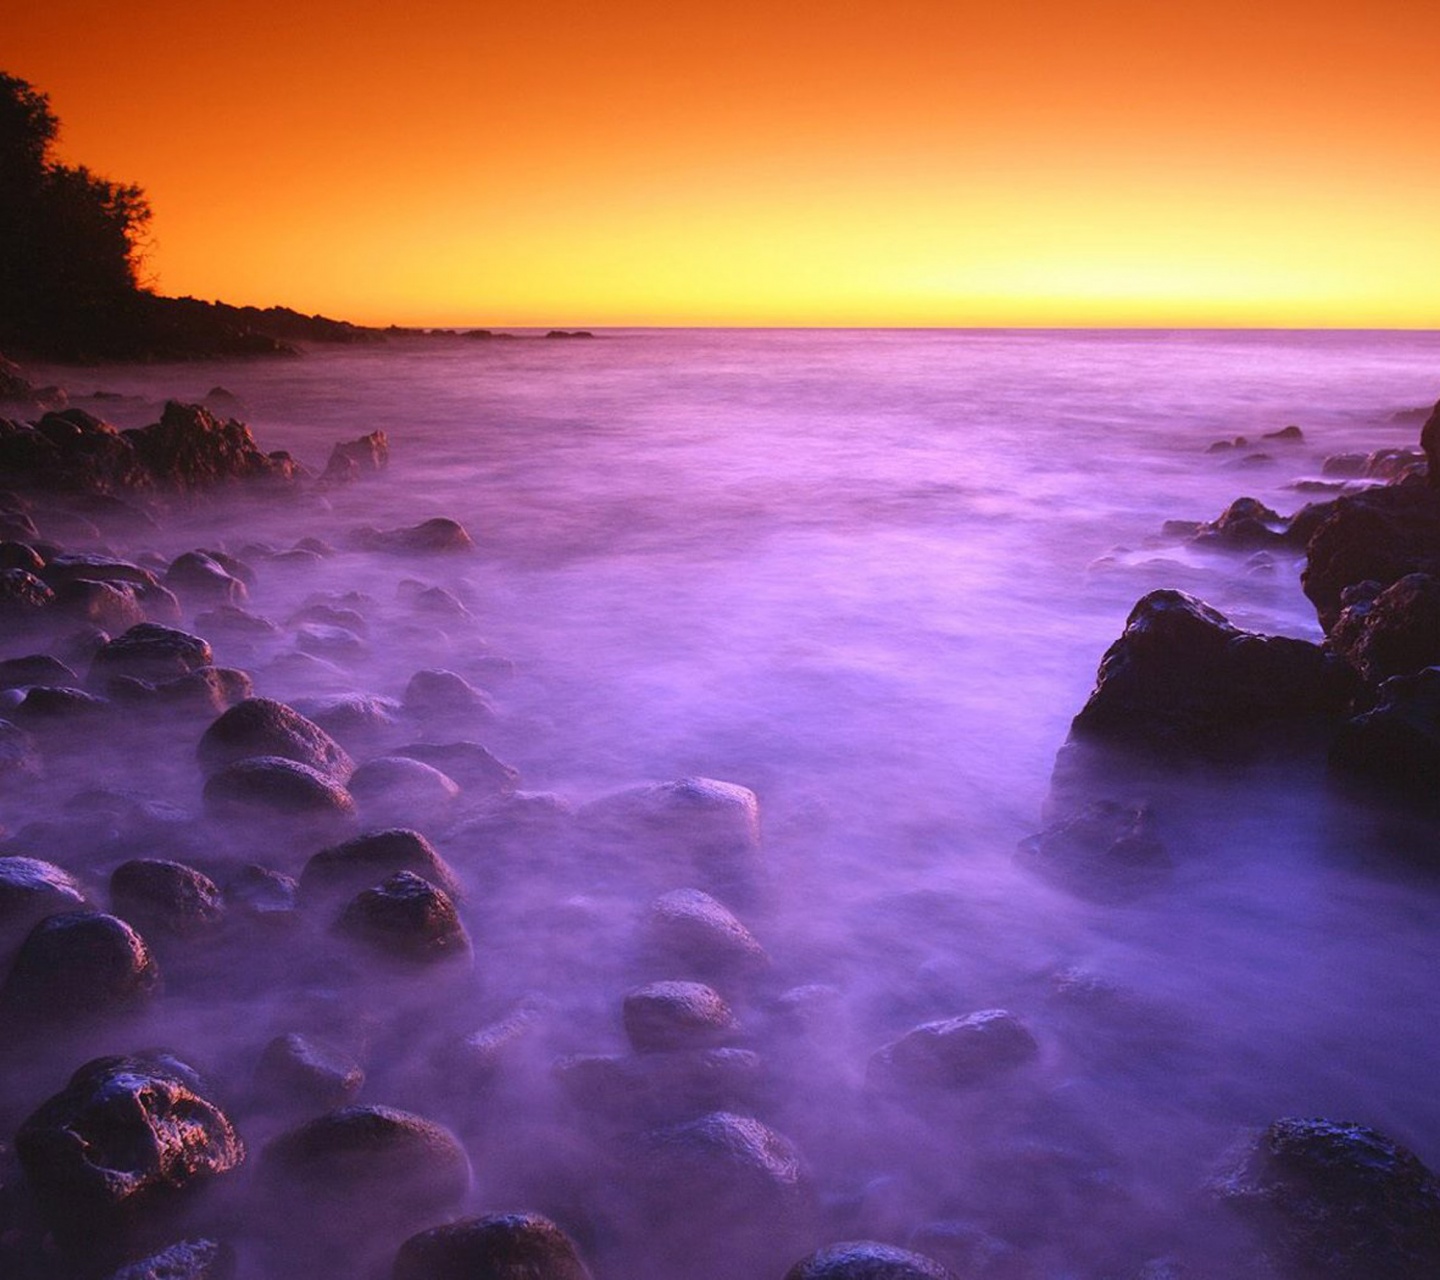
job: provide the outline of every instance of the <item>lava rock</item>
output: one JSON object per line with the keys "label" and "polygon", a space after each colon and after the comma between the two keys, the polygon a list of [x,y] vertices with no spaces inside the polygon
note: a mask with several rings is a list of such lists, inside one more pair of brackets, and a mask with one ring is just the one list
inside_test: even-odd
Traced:
{"label": "lava rock", "polygon": [[425,837],[416,831],[398,828],[365,833],[338,845],[321,850],[309,859],[301,873],[299,890],[306,902],[338,897],[349,897],[401,871],[412,872],[454,899],[464,896],[454,872]]}
{"label": "lava rock", "polygon": [[200,741],[196,752],[202,767],[211,774],[237,762],[256,757],[279,757],[299,763],[338,783],[344,783],[354,771],[354,764],[348,754],[323,730],[287,705],[265,698],[249,698],[229,709],[208,728]]}
{"label": "lava rock", "polygon": [[383,955],[409,962],[427,965],[470,958],[470,941],[451,899],[443,891],[411,872],[399,871],[379,884],[356,895],[337,921],[339,931]]}
{"label": "lava rock", "polygon": [[675,889],[660,896],[649,906],[643,925],[644,944],[649,952],[688,973],[718,980],[754,977],[765,972],[771,963],[764,949],[740,920],[715,898],[700,889]]}
{"label": "lava rock", "polygon": [[89,1062],[73,1075],[64,1090],[47,1101],[22,1124],[16,1136],[16,1148],[29,1188],[56,1234],[85,1236],[126,1230],[182,1193],[240,1166],[246,1150],[225,1113],[198,1090],[194,1071],[168,1058],[108,1057]]}
{"label": "lava rock", "polygon": [[90,680],[95,685],[112,676],[127,676],[153,683],[181,677],[213,663],[213,651],[207,641],[189,633],[151,623],[142,623],[130,628],[101,647],[91,663]]}
{"label": "lava rock", "polygon": [[0,1009],[25,1023],[58,1023],[86,1017],[107,1016],[135,1011],[147,1005],[158,987],[159,971],[143,938],[129,924],[111,915],[91,912],[67,912],[43,918],[24,939],[0,993]]}
{"label": "lava rock", "polygon": [[298,1033],[288,1033],[273,1038],[266,1046],[257,1064],[254,1077],[255,1092],[270,1107],[299,1107],[311,1110],[326,1111],[343,1107],[354,1100],[366,1080],[363,1068],[351,1058],[335,1048]]}
{"label": "lava rock", "polygon": [[391,1280],[592,1280],[573,1242],[554,1222],[536,1213],[508,1213],[465,1219],[423,1231],[405,1241],[396,1257]]}
{"label": "lava rock", "polygon": [[1440,1274],[1440,1180],[1411,1152],[1377,1131],[1357,1124],[1317,1119],[1286,1118],[1275,1122],[1232,1153],[1231,1164],[1211,1185],[1222,1202],[1254,1223],[1283,1274],[1298,1280],[1412,1280]]}
{"label": "lava rock", "polygon": [[854,1241],[833,1244],[816,1251],[795,1264],[786,1274],[784,1280],[955,1280],[954,1274],[934,1260],[902,1248],[871,1241]]}
{"label": "lava rock", "polygon": [[868,1076],[871,1084],[883,1089],[960,1089],[985,1084],[1037,1058],[1040,1049],[1033,1035],[1021,1020],[1006,1010],[988,1009],[964,1016],[922,1024],[875,1053],[870,1060]]}
{"label": "lava rock", "polygon": [[680,981],[663,981],[645,985],[628,992],[623,1001],[623,1020],[628,1040],[638,1052],[648,1052],[715,1047],[732,1039],[738,1030],[736,1019],[728,1004],[713,988],[698,982]]}
{"label": "lava rock", "polygon": [[279,817],[302,817],[348,819],[355,815],[355,803],[346,789],[317,770],[291,759],[273,756],[262,756],[240,760],[221,769],[207,780],[203,792],[206,809],[219,819],[267,814]]}
{"label": "lava rock", "polygon": [[210,878],[193,868],[180,863],[157,859],[136,859],[121,864],[110,876],[111,909],[142,931],[144,937],[193,940],[216,932],[224,920],[225,906],[219,889]]}
{"label": "lava rock", "polygon": [[1227,755],[1267,731],[1332,721],[1345,710],[1357,684],[1347,664],[1317,646],[1300,640],[1243,632],[1206,604],[1178,590],[1158,590],[1143,597],[1132,610],[1123,633],[1102,658],[1094,691],[1072,724],[1072,737],[1165,754]]}
{"label": "lava rock", "polygon": [[1101,900],[1121,900],[1151,888],[1167,879],[1173,864],[1164,845],[1155,832],[1149,812],[1144,806],[1099,800],[1019,844],[1020,860],[1046,877],[1076,893]]}

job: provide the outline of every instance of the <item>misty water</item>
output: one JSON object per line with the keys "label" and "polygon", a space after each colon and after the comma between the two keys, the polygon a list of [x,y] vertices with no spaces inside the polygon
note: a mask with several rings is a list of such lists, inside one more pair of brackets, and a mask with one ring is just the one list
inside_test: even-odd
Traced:
{"label": "misty water", "polygon": [[[798,1254],[833,1239],[944,1240],[979,1276],[1122,1278],[1174,1250],[1245,1257],[1251,1244],[1203,1218],[1202,1182],[1239,1130],[1291,1114],[1372,1124],[1440,1167],[1440,880],[1396,850],[1390,823],[1327,792],[1317,771],[1268,763],[1176,779],[1154,802],[1177,868],[1169,882],[1129,902],[1092,902],[1041,880],[1014,859],[1017,843],[1040,829],[1055,756],[1134,600],[1157,586],[1189,590],[1247,629],[1319,639],[1293,553],[1204,553],[1160,533],[1166,519],[1211,519],[1242,493],[1291,513],[1328,455],[1415,444],[1419,409],[1440,396],[1440,338],[1428,334],[608,331],[590,341],[405,339],[268,361],[41,372],[80,396],[96,386],[121,398],[78,402],[123,427],[152,422],[165,398],[194,401],[222,383],[260,442],[320,470],[333,443],[384,429],[393,450],[386,474],[315,498],[201,507],[151,529],[101,532],[127,558],[219,546],[255,568],[248,608],[281,624],[268,640],[210,637],[219,663],[250,671],[257,693],[297,704],[349,690],[399,699],[417,669],[450,668],[491,694],[493,722],[397,725],[387,744],[470,737],[519,770],[522,789],[576,807],[633,785],[704,776],[752,789],[760,802],[764,864],[746,887],[700,883],[692,866],[655,857],[623,875],[549,819],[500,828],[474,806],[387,815],[428,834],[460,878],[475,964],[461,976],[356,972],[323,928],[283,939],[172,959],[165,995],[144,1023],[47,1043],[7,1067],[6,1133],[93,1054],[164,1045],[214,1078],[251,1150],[246,1179],[281,1122],[246,1106],[250,1075],[267,1040],[292,1029],[344,1041],[368,1071],[359,1100],[409,1108],[453,1128],[467,1144],[474,1184],[456,1213],[526,1208],[549,1213],[578,1240],[599,1280],[778,1279]],[[677,1226],[637,1223],[627,1164],[634,1129],[691,1118],[682,1104],[630,1124],[587,1112],[550,1070],[565,1055],[627,1053],[620,1001],[638,983],[694,975],[658,970],[635,941],[646,905],[661,891],[695,885],[723,897],[772,957],[768,976],[726,991],[762,1074],[735,1102],[796,1143],[818,1201],[805,1246],[740,1244],[747,1230],[682,1199],[691,1264],[645,1242]],[[68,798],[93,786],[123,787],[200,815],[199,727],[184,725],[166,750],[71,749],[71,767],[3,800],[10,848],[56,862],[80,874],[98,903],[120,853],[81,834]],[[869,1055],[919,1022],[1007,1008],[1035,1033],[1040,1057],[993,1083],[935,1103],[901,1104],[866,1090]],[[194,826],[158,852],[214,871],[247,860],[297,875],[311,849],[272,836]],[[399,557],[351,550],[356,526],[404,527],[435,515],[461,520],[478,544],[472,556]],[[225,1204],[244,1279],[308,1274],[254,1204],[238,1192]],[[504,1020],[520,1007],[531,1020],[482,1092],[436,1066],[456,1038]],[[366,645],[297,659],[295,615],[317,597],[363,614]],[[448,588],[471,617],[416,614],[412,582]],[[336,549],[318,560],[267,559],[308,536]],[[1249,447],[1207,453],[1212,442],[1244,435]],[[1293,422],[1303,441],[1261,439]],[[384,736],[351,755],[385,755]]]}

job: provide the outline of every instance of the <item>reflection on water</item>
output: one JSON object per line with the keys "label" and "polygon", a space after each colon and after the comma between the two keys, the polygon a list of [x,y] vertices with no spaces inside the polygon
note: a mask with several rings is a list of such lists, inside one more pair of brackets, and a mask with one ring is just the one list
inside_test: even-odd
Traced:
{"label": "reflection on water", "polygon": [[[160,530],[110,540],[129,557],[219,545],[257,567],[249,608],[282,625],[274,638],[210,634],[219,662],[251,670],[258,693],[289,700],[349,690],[401,700],[415,670],[450,668],[493,695],[495,723],[399,723],[350,749],[360,761],[421,737],[474,737],[519,769],[523,787],[577,806],[621,787],[698,775],[749,786],[762,804],[765,871],[757,891],[732,905],[772,957],[767,977],[727,993],[764,1070],[735,1096],[801,1148],[818,1194],[813,1240],[871,1235],[902,1242],[926,1223],[962,1221],[1008,1245],[1018,1276],[1099,1276],[1137,1265],[1185,1236],[1188,1200],[1235,1127],[1291,1113],[1333,1115],[1378,1126],[1440,1164],[1440,1117],[1429,1066],[1440,1052],[1440,895],[1432,881],[1377,854],[1374,825],[1283,770],[1178,783],[1159,817],[1179,867],[1167,888],[1124,906],[1084,903],[1028,877],[1011,855],[1037,824],[1054,756],[1133,600],[1155,586],[1182,586],[1251,628],[1317,637],[1293,559],[1203,556],[1155,538],[1164,519],[1208,519],[1243,492],[1290,512],[1327,453],[1413,443],[1416,427],[1390,417],[1436,397],[1433,335],[631,332],[586,343],[409,341],[269,363],[94,371],[83,378],[135,398],[95,406],[120,426],[152,421],[157,401],[226,386],[265,448],[285,448],[318,470],[331,444],[380,427],[391,435],[393,463],[385,479],[293,504],[181,516]],[[268,949],[173,957],[171,990],[145,1028],[85,1049],[167,1044],[242,1086],[272,1034],[326,1028],[368,1063],[362,1099],[412,1108],[460,1131],[477,1175],[468,1208],[545,1208],[581,1237],[602,1276],[665,1274],[626,1228],[639,1192],[617,1171],[608,1122],[570,1096],[549,1069],[556,1056],[620,1053],[623,992],[662,973],[634,941],[643,907],[657,892],[694,883],[693,869],[662,863],[631,876],[540,805],[521,822],[480,817],[464,805],[415,817],[463,882],[474,969],[430,984],[349,971],[344,947],[318,927]],[[183,723],[138,755],[82,742],[36,786],[5,797],[4,821],[30,852],[76,870],[99,900],[119,853],[107,835],[76,820],[75,792],[108,784],[199,812],[198,724]],[[865,1090],[868,1056],[917,1023],[1001,1006],[1029,1022],[1041,1054],[1015,1077],[920,1115]],[[354,527],[410,525],[437,514],[462,520],[481,552],[455,561],[394,559],[347,550]],[[296,875],[307,851],[205,832],[178,823],[166,834],[191,862],[255,861]],[[435,1067],[457,1038],[503,1022],[531,1009],[483,1090]],[[81,1060],[61,1044],[12,1069],[3,1111],[11,1127]],[[298,610],[317,597],[361,615],[363,643],[296,656]],[[340,549],[305,567],[264,558],[306,536]],[[465,612],[417,613],[412,579],[448,589]],[[1207,455],[1211,441],[1240,435],[1255,447]],[[1261,439],[1293,421],[1303,442]],[[272,1120],[249,1119],[257,1148]]]}

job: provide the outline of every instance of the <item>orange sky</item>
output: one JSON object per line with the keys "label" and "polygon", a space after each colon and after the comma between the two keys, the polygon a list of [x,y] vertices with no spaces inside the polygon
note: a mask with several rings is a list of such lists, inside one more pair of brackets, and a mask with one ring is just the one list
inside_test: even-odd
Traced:
{"label": "orange sky", "polygon": [[648,0],[541,0],[537,3],[333,0],[159,0],[140,6],[49,0],[13,6],[0,45],[0,67],[46,91],[63,123],[62,156],[146,188],[155,212],[149,268],[162,292],[321,311],[365,322],[435,324],[1198,324],[1440,327],[1440,5],[1428,0],[1068,0],[735,1],[705,8]]}

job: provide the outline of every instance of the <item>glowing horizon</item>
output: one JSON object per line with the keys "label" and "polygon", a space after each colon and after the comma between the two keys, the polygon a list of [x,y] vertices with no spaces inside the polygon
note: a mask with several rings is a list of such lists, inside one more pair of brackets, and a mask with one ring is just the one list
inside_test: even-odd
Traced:
{"label": "glowing horizon", "polygon": [[1358,12],[1333,0],[1227,0],[1184,14],[1150,0],[1115,0],[1082,14],[1056,0],[1018,0],[1001,13],[930,2],[848,12],[805,2],[775,14],[748,0],[719,13],[622,0],[600,10],[573,0],[497,15],[441,0],[401,19],[370,0],[291,9],[269,0],[220,16],[167,0],[137,12],[62,0],[12,17],[3,67],[47,93],[62,122],[61,156],[145,188],[155,212],[149,269],[162,292],[324,313],[364,323],[494,327],[735,326],[1440,328],[1440,176],[1431,154],[1440,130],[1440,97],[1417,55],[1440,46],[1440,10],[1390,0]]}

